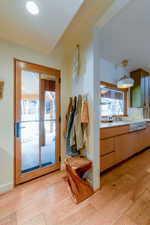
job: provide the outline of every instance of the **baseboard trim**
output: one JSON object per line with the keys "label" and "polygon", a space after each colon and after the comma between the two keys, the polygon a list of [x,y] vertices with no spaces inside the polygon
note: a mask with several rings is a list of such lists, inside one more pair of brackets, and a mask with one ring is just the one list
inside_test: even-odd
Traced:
{"label": "baseboard trim", "polygon": [[9,183],[9,184],[0,185],[0,195],[12,190],[13,188],[13,184]]}

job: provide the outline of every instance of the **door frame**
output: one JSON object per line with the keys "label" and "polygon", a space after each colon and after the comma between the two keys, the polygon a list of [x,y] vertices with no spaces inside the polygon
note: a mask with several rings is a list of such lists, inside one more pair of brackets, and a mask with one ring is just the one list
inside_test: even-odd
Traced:
{"label": "door frame", "polygon": [[[60,89],[60,83],[61,71],[56,69],[50,68],[45,66],[32,63],[18,59],[14,58],[14,184],[17,185],[41,176],[60,169],[60,161],[61,147],[60,143],[61,141],[61,119],[60,121],[61,116]],[[18,105],[17,101],[20,102],[21,96],[20,97],[21,90],[18,91],[18,88],[21,88],[21,78],[20,73],[21,75],[21,69],[25,69],[31,71],[45,74],[50,75],[55,75],[56,77],[56,84],[57,82],[56,89],[56,104],[57,108],[56,115],[56,128],[57,132],[56,139],[56,161],[55,165],[47,166],[34,170],[31,172],[23,174],[21,172],[21,153],[19,148],[20,144],[20,140],[15,135],[15,123],[21,121],[17,121],[20,115],[20,107],[18,107]]]}

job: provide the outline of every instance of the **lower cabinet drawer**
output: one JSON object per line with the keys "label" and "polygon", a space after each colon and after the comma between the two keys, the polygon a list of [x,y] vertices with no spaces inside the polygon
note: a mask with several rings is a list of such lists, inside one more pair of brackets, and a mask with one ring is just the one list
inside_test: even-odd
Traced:
{"label": "lower cabinet drawer", "polygon": [[101,140],[100,143],[100,155],[103,156],[114,151],[114,138],[109,138],[107,139]]}
{"label": "lower cabinet drawer", "polygon": [[112,166],[116,164],[116,158],[115,160],[116,156],[115,158],[115,152],[113,152],[104,156],[101,156],[100,158],[100,162],[101,172],[102,172],[107,169],[112,167]]}
{"label": "lower cabinet drawer", "polygon": [[126,126],[121,126],[106,128],[101,128],[100,133],[100,138],[103,139],[113,137],[124,134],[128,133],[129,127],[128,125],[124,125]]}

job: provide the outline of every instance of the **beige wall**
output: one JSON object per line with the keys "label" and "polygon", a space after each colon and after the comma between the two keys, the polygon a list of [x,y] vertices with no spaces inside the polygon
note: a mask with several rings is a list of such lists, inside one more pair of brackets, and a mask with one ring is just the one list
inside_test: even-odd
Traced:
{"label": "beige wall", "polygon": [[[89,102],[90,121],[89,128],[89,144],[87,150],[87,154],[89,158],[93,160],[93,167],[92,180],[94,189],[99,188],[99,170],[100,172],[99,165],[99,116],[98,112],[99,108],[98,97],[99,91],[98,93],[99,87],[99,75],[97,72],[96,74],[94,58],[95,56],[94,49],[93,30],[95,25],[97,21],[105,12],[111,5],[115,0],[96,0],[92,1],[90,0],[86,0],[80,9],[62,38],[57,46],[58,50],[61,46],[61,48],[65,54],[64,56],[66,61],[65,65],[67,69],[66,71],[72,80],[72,95],[84,94],[88,94]],[[72,65],[75,47],[78,43],[80,46],[80,71],[78,79],[74,81],[72,78]],[[96,62],[98,62],[97,67],[99,67],[99,57]]]}
{"label": "beige wall", "polygon": [[[0,192],[5,191],[11,188],[13,184],[13,156],[14,152],[13,145],[13,133],[14,129],[13,124],[13,59],[14,57],[35,63],[46,65],[52,67],[60,68],[62,72],[61,102],[62,122],[62,132],[63,134],[64,120],[64,115],[66,111],[69,96],[73,94],[81,93],[87,93],[87,88],[90,98],[90,109],[91,121],[89,139],[91,151],[90,156],[94,162],[94,176],[99,177],[99,171],[96,156],[93,150],[98,154],[99,149],[98,142],[94,143],[94,136],[98,137],[99,133],[97,133],[97,117],[94,110],[96,109],[95,103],[96,93],[94,89],[97,89],[96,85],[98,84],[94,77],[95,77],[93,48],[92,43],[94,26],[98,20],[115,0],[86,0],[71,23],[69,27],[65,32],[62,38],[50,56],[45,56],[31,50],[27,49],[2,41],[0,41],[0,80],[5,80],[4,98],[0,102],[0,169],[2,176],[0,176]],[[80,44],[81,54],[81,66],[79,79],[77,83],[72,82],[72,65],[74,49],[76,44]],[[62,165],[65,155],[65,141],[62,134],[61,137],[61,145]],[[95,190],[99,185],[99,180],[94,186]],[[92,83],[92,89],[89,88]]]}
{"label": "beige wall", "polygon": [[102,58],[99,60],[100,64],[101,81],[103,81],[111,83],[117,84],[117,81],[121,78],[123,74],[127,73],[127,70],[124,70],[126,69],[120,66],[116,65],[113,63],[105,59]]}
{"label": "beige wall", "polygon": [[[52,60],[49,56],[45,56],[38,53],[29,49],[23,48],[19,46],[0,40],[0,80],[5,82],[4,91],[4,96],[2,100],[0,100],[0,193],[6,191],[13,186],[14,159],[13,161],[14,153],[14,133],[13,106],[14,76],[14,72],[13,58],[15,57],[27,61],[55,68],[60,69],[62,68],[62,62],[60,57],[55,57],[56,61]],[[63,68],[62,72],[62,80],[61,97],[62,95],[61,101],[61,105],[62,117],[64,117],[64,112],[66,108],[66,100],[70,90],[69,89],[70,85],[69,80],[69,76],[67,79]],[[62,141],[61,146],[64,146],[64,142],[63,138]],[[61,152],[64,152],[64,147],[63,147]]]}

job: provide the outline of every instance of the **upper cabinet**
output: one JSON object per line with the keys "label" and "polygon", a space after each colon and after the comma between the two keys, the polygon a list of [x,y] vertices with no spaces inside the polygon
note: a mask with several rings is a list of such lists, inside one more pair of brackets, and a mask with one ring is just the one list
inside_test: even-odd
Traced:
{"label": "upper cabinet", "polygon": [[149,99],[149,82],[149,73],[145,71],[142,69],[138,69],[138,70],[131,72],[131,76],[134,80],[135,81],[134,85],[131,89],[130,93],[131,107],[141,107],[143,108],[147,106]]}

